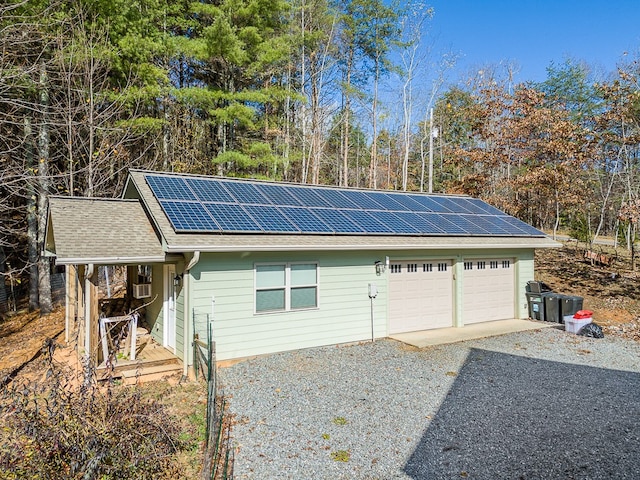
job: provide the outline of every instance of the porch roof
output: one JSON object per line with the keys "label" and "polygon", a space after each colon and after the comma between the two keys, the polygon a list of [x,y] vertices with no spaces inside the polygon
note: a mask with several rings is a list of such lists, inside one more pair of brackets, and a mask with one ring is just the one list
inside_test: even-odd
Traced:
{"label": "porch roof", "polygon": [[47,231],[45,243],[45,255],[56,255],[56,264],[144,264],[164,261],[165,257],[160,240],[138,200],[51,196],[49,200],[49,209]]}

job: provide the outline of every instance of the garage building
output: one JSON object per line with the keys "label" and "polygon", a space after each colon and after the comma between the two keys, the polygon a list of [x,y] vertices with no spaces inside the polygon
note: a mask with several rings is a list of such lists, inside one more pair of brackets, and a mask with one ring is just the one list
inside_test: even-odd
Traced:
{"label": "garage building", "polygon": [[193,363],[192,339],[200,328],[198,320],[204,318],[213,325],[218,359],[223,360],[324,345],[361,341],[407,332],[454,327],[489,321],[528,317],[524,285],[534,278],[534,249],[558,246],[540,231],[478,199],[465,196],[427,194],[318,186],[131,170],[121,200],[51,197],[47,249],[58,263],[89,269],[91,265],[144,265],[150,273],[148,280],[149,297],[156,299],[146,308],[146,320],[155,339],[184,362],[185,370]]}

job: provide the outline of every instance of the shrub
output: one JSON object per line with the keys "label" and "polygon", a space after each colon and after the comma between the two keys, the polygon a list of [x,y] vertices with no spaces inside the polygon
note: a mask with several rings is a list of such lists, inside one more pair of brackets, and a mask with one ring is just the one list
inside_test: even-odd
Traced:
{"label": "shrub", "polygon": [[157,400],[144,399],[138,389],[111,386],[101,387],[90,381],[73,388],[72,375],[53,364],[49,357],[46,379],[39,381],[27,381],[4,388],[0,400],[0,419],[2,427],[0,434],[0,479],[32,478],[49,479],[98,479],[102,480],[180,478],[180,472],[173,471],[174,455],[187,447],[181,439],[178,423]]}

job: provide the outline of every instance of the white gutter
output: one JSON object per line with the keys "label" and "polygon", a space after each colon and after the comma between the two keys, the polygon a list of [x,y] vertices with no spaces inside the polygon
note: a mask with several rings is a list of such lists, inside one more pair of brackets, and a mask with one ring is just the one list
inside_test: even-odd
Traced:
{"label": "white gutter", "polygon": [[186,379],[189,372],[189,347],[191,340],[190,324],[191,325],[189,312],[190,286],[191,280],[190,270],[200,261],[200,251],[196,249],[192,257],[183,270],[184,305],[183,320],[184,329],[183,346],[183,375]]}
{"label": "white gutter", "polygon": [[234,245],[218,246],[214,247],[201,245],[197,246],[167,246],[167,253],[190,252],[188,251],[215,253],[227,253],[253,251],[270,252],[315,251],[348,251],[379,250],[431,250],[454,249],[519,249],[542,248],[557,248],[563,245],[556,242],[544,242],[539,243],[513,244],[461,244],[395,245],[391,244],[375,245],[266,245]]}

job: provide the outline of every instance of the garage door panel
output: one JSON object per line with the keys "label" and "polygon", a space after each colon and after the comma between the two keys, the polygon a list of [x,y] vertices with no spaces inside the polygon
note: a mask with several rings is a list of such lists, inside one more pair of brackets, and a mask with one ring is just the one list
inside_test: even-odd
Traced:
{"label": "garage door panel", "polygon": [[495,258],[465,260],[464,264],[463,295],[463,323],[467,324],[487,321],[509,319],[514,318],[515,302],[515,286],[514,263],[511,259]]}
{"label": "garage door panel", "polygon": [[453,315],[453,293],[452,262],[445,260],[432,261],[418,260],[409,261],[391,261],[389,286],[390,296],[389,304],[390,312],[390,333],[398,333],[451,326]]}

